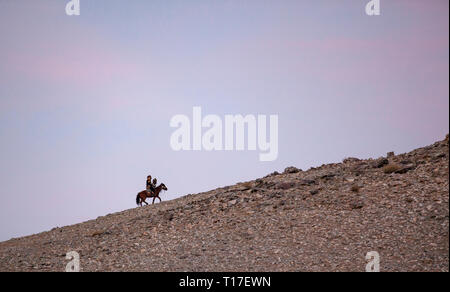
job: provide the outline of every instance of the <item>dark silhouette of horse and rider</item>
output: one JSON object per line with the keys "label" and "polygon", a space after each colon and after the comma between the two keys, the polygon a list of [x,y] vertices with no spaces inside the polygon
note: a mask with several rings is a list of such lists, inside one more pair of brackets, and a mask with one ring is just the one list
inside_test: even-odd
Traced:
{"label": "dark silhouette of horse and rider", "polygon": [[145,203],[147,206],[146,198],[153,198],[152,204],[154,204],[156,198],[158,198],[161,203],[161,198],[159,197],[159,193],[163,190],[167,190],[167,187],[162,183],[158,186],[156,186],[157,182],[157,180],[155,177],[152,181],[152,178],[151,175],[147,176],[146,186],[146,190],[142,191],[137,194],[136,200],[136,204],[142,206],[142,203]]}

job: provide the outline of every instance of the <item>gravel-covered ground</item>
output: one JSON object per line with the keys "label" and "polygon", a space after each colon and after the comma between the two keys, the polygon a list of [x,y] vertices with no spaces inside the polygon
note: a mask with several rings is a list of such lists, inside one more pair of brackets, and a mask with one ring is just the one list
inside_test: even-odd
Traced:
{"label": "gravel-covered ground", "polygon": [[81,271],[365,271],[367,251],[377,251],[380,255],[380,271],[449,271],[449,148],[447,135],[445,140],[409,153],[376,159],[363,160],[348,158],[341,163],[325,165],[305,171],[290,167],[281,174],[274,173],[263,178],[173,200],[104,216],[91,221],[0,243],[0,271],[64,271],[67,263],[66,253],[73,250],[80,254]]}

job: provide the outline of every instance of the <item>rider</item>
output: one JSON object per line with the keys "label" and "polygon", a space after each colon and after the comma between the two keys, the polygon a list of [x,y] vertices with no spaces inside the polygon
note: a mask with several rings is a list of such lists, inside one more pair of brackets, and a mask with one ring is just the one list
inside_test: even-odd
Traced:
{"label": "rider", "polygon": [[153,178],[152,184],[154,189],[156,189],[157,185],[157,179],[155,178]]}
{"label": "rider", "polygon": [[152,178],[150,174],[149,176],[148,174],[146,184],[146,189],[148,193],[154,193],[155,189],[155,188],[152,182]]}

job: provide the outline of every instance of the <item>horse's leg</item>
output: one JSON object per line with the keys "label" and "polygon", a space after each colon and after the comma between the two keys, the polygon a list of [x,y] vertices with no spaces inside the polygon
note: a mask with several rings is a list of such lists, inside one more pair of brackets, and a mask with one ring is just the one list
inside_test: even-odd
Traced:
{"label": "horse's leg", "polygon": [[158,195],[157,197],[160,201],[161,203],[161,199]]}

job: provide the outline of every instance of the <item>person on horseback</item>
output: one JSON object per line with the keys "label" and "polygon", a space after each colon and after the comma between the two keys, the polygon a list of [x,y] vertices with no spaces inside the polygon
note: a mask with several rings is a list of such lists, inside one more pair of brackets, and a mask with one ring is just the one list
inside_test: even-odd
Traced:
{"label": "person on horseback", "polygon": [[148,175],[146,183],[146,189],[148,193],[153,194],[154,194],[155,190],[155,187],[153,183],[152,184],[152,179],[151,175]]}

